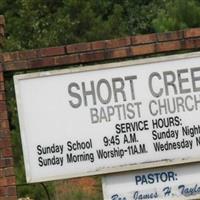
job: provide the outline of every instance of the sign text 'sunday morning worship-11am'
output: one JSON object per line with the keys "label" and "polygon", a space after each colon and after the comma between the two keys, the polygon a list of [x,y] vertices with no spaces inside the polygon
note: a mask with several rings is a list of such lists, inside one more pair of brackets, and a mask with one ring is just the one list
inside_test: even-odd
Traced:
{"label": "sign text 'sunday morning worship-11am'", "polygon": [[200,53],[173,56],[122,62],[56,71],[48,71],[14,76],[15,86],[25,164],[27,178],[27,182],[35,182],[115,172],[148,167],[195,161],[200,160]]}

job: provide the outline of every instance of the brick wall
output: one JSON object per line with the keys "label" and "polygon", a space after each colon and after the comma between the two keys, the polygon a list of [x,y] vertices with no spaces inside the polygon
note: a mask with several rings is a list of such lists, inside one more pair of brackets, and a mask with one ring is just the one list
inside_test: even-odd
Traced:
{"label": "brick wall", "polygon": [[2,56],[4,71],[14,71],[18,70],[31,69],[53,67],[87,63],[107,61],[121,59],[134,58],[140,56],[146,56],[161,53],[171,53],[176,51],[193,50],[200,48],[200,28],[194,28],[179,31],[155,34],[151,34],[131,36],[123,38],[115,39],[76,44],[67,45],[55,47],[46,48],[24,51],[8,53],[3,53]]}
{"label": "brick wall", "polygon": [[4,33],[5,21],[3,16],[1,14],[0,16],[0,48],[2,46],[4,38]]}
{"label": "brick wall", "polygon": [[[0,200],[15,200],[17,199],[16,194],[16,183],[14,171],[14,164],[12,150],[11,142],[11,138],[9,126],[7,109],[6,105],[5,92],[4,78],[4,74],[2,66],[2,63],[0,63]],[[3,16],[0,16],[0,45],[2,44],[4,33],[4,28],[5,22]]]}

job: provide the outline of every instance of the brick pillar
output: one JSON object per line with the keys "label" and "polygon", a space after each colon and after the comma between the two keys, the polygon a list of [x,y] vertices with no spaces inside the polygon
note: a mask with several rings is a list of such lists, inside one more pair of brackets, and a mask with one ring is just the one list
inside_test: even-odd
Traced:
{"label": "brick pillar", "polygon": [[[12,151],[11,138],[9,124],[8,117],[8,113],[6,105],[5,93],[5,89],[4,76],[2,64],[0,62],[0,200],[15,200],[17,199],[16,190],[16,182],[14,170],[14,164]],[[5,21],[3,16],[0,16],[0,46],[2,46],[3,36],[4,38],[4,33]]]}
{"label": "brick pillar", "polygon": [[5,20],[3,16],[1,14],[0,17],[0,47],[2,47],[4,36],[5,31],[4,33],[5,24]]}

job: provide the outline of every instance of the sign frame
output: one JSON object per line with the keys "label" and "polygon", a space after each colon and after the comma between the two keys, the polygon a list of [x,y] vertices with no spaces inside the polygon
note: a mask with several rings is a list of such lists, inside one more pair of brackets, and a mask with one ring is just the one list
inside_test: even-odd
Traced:
{"label": "sign frame", "polygon": [[21,111],[22,104],[21,103],[20,96],[19,83],[21,80],[30,79],[41,77],[56,76],[54,75],[68,74],[86,72],[102,70],[109,69],[114,69],[126,67],[130,66],[137,67],[143,64],[157,63],[161,62],[179,60],[187,58],[193,58],[200,57],[200,52],[196,52],[194,53],[188,53],[176,55],[148,58],[137,60],[133,60],[118,62],[107,63],[107,64],[90,65],[82,67],[65,69],[61,70],[55,70],[25,74],[14,76],[15,89],[16,97],[18,108],[18,112],[20,127],[22,143],[23,152],[24,156],[25,168],[27,180],[28,183],[36,182],[54,180],[87,176],[112,173],[140,169],[144,169],[149,168],[166,166],[179,164],[186,163],[196,162],[200,161],[200,157],[196,158],[192,158],[188,157],[189,158],[162,160],[158,161],[149,163],[150,162],[145,162],[138,164],[134,164],[102,169],[94,171],[89,171],[85,173],[79,173],[70,175],[52,176],[51,177],[34,180],[32,177],[29,162],[30,164],[30,160],[27,145],[25,131],[24,120]]}

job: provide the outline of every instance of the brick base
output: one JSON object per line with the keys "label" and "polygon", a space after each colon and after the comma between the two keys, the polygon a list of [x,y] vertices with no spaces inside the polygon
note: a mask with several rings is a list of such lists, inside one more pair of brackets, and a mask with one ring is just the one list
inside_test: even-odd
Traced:
{"label": "brick base", "polygon": [[[8,115],[7,111],[5,95],[4,78],[4,76],[2,70],[1,70],[0,75],[0,200],[15,200],[17,199],[16,190],[16,181],[14,171],[14,164],[12,150],[11,141],[11,137],[9,129]],[[1,69],[3,69],[1,67],[0,65],[0,69]]]}

